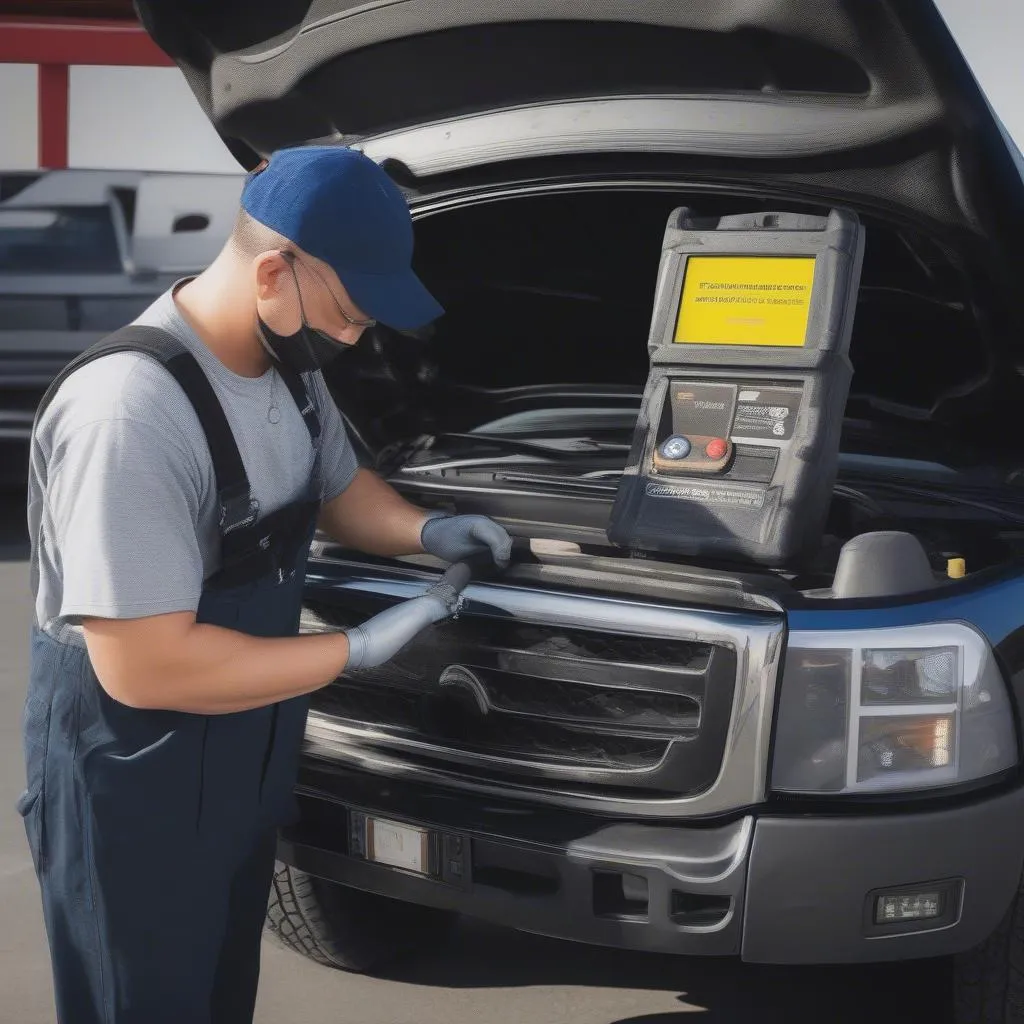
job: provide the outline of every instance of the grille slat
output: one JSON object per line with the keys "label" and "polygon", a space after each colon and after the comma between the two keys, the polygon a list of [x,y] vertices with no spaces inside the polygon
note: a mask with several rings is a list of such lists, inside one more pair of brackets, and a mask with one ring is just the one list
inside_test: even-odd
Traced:
{"label": "grille slat", "polygon": [[[652,769],[664,759],[668,743],[659,739],[612,731],[596,732],[512,716],[489,716],[481,721],[446,713],[443,722],[430,722],[430,711],[415,721],[401,715],[410,706],[400,698],[396,700],[352,699],[357,687],[337,686],[317,709],[352,724],[355,730],[386,729],[400,745],[409,747],[414,742],[420,755],[424,754],[423,744],[432,742],[451,751],[477,755],[482,758],[516,762],[538,769],[544,766],[576,765],[585,769],[612,772],[634,772]],[[389,712],[389,721],[376,723],[354,714],[358,710],[365,711]]]}
{"label": "grille slat", "polygon": [[523,648],[507,648],[486,644],[473,651],[475,667],[490,669],[569,683],[575,682],[587,685],[604,685],[610,688],[637,688],[674,694],[691,689],[695,695],[703,691],[703,678],[707,670],[706,661],[701,667],[657,665],[612,656],[604,659],[575,653],[571,642],[556,644],[552,642],[545,647]]}
{"label": "grille slat", "polygon": [[693,642],[618,635],[526,624],[511,624],[495,620],[482,624],[476,631],[475,642],[482,648],[504,652],[522,653],[553,658],[573,658],[594,663],[631,664],[648,668],[662,667],[680,673],[704,673],[711,655],[711,647]]}
{"label": "grille slat", "polygon": [[[700,703],[689,695],[650,691],[639,687],[602,685],[521,673],[481,673],[479,675],[493,711],[534,718],[636,729],[649,729],[674,734],[681,730],[692,731],[699,725]],[[480,667],[467,660],[466,666],[471,669]]]}

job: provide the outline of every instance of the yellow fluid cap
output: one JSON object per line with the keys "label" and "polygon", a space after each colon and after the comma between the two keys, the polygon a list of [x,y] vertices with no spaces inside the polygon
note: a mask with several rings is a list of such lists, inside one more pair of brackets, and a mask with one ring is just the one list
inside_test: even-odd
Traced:
{"label": "yellow fluid cap", "polygon": [[956,579],[963,578],[966,574],[966,561],[962,558],[950,558],[947,563],[947,573],[949,578]]}

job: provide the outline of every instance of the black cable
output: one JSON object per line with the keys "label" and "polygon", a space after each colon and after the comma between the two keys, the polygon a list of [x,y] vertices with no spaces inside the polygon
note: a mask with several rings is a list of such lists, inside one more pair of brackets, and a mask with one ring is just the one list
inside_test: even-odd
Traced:
{"label": "black cable", "polygon": [[969,498],[955,492],[947,492],[889,481],[875,480],[870,485],[872,490],[887,490],[900,494],[945,502],[949,504],[959,504],[975,508],[1020,524],[1024,525],[1024,514],[1016,513],[1007,508]]}
{"label": "black cable", "polygon": [[863,492],[847,485],[837,484],[832,489],[837,496],[843,497],[863,507],[872,515],[883,517],[887,515],[886,511],[880,504]]}

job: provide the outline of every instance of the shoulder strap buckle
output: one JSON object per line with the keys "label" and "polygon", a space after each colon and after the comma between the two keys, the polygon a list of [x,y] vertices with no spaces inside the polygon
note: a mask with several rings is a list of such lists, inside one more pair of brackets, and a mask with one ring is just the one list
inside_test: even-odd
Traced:
{"label": "shoulder strap buckle", "polygon": [[237,529],[250,525],[257,520],[259,512],[259,503],[252,497],[247,484],[226,487],[219,492],[220,513],[218,524],[223,536]]}

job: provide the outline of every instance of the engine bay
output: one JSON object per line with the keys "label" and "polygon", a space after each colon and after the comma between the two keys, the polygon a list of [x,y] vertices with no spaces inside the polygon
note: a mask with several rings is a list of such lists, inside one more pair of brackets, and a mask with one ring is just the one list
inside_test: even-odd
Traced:
{"label": "engine bay", "polygon": [[[456,208],[417,222],[417,271],[447,310],[428,337],[411,337],[378,327],[329,371],[328,380],[363,464],[378,472],[410,500],[424,507],[485,514],[501,521],[517,540],[516,558],[529,563],[540,549],[566,556],[638,561],[651,554],[610,544],[607,523],[628,457],[646,380],[645,344],[665,213],[681,202],[679,192],[617,190],[528,197]],[[920,540],[937,580],[961,559],[970,573],[1017,557],[1024,541],[1024,478],[1015,441],[1007,428],[1020,385],[1015,375],[998,374],[998,341],[967,273],[936,242],[870,220],[851,351],[854,375],[842,425],[837,477],[821,545],[800,567],[769,572],[738,562],[656,555],[659,563],[774,576],[800,592],[815,594],[831,588],[844,543],[867,532],[902,531]],[[683,197],[720,213],[751,208],[751,201]]]}

